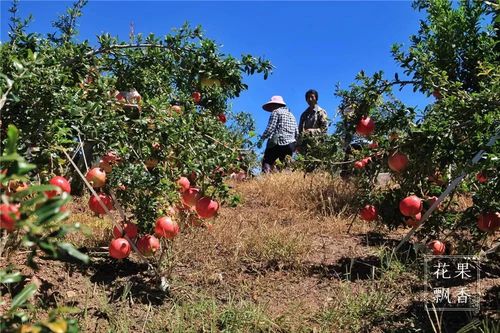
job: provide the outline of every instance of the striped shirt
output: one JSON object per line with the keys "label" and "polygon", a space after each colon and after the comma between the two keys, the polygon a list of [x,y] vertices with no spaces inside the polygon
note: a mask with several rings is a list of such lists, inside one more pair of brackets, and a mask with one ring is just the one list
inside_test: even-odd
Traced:
{"label": "striped shirt", "polygon": [[298,129],[296,120],[293,114],[285,107],[281,107],[274,110],[271,114],[267,127],[262,136],[263,140],[268,138],[274,143],[276,143],[281,146],[289,144],[295,142],[298,136]]}

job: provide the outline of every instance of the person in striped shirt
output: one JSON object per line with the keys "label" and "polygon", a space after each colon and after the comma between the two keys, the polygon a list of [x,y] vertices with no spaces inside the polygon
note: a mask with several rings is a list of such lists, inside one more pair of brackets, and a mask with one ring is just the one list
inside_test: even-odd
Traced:
{"label": "person in striped shirt", "polygon": [[298,136],[298,128],[296,120],[294,116],[286,106],[285,102],[281,96],[273,96],[270,100],[261,107],[266,111],[271,112],[271,115],[266,129],[262,135],[260,140],[257,145],[261,149],[264,140],[268,139],[262,163],[262,172],[267,173],[273,169],[275,163],[278,158],[281,162],[285,162],[286,156],[291,156],[295,150],[296,143]]}

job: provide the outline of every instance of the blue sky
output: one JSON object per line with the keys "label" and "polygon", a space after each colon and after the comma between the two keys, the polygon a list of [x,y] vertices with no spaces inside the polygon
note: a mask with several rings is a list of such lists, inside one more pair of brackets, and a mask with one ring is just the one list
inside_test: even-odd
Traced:
{"label": "blue sky", "polygon": [[[186,1],[182,2],[166,1],[101,1],[91,0],[83,10],[83,15],[79,20],[79,39],[95,43],[96,35],[106,32],[128,41],[129,25],[133,20],[136,33],[166,35],[187,21],[194,25],[202,25],[206,36],[223,45],[222,52],[236,56],[246,53],[267,58],[276,66],[273,74],[265,81],[261,75],[244,78],[250,89],[231,102],[233,111],[248,111],[256,118],[257,131],[260,135],[265,129],[269,115],[260,107],[274,95],[282,95],[297,119],[307,106],[304,97],[304,92],[311,88],[319,91],[319,105],[326,109],[330,118],[334,120],[340,100],[334,96],[335,85],[339,83],[344,88],[354,81],[354,77],[362,68],[369,74],[382,69],[390,78],[397,72],[403,76],[390,54],[391,45],[397,42],[409,46],[409,36],[417,32],[419,20],[424,15],[412,9],[410,1],[278,1],[274,2],[254,1]],[[35,18],[29,30],[43,33],[55,31],[50,25],[72,2],[60,1],[21,1],[19,8],[20,17],[32,13]],[[396,92],[397,96],[410,105],[422,108],[432,100],[405,87],[402,92]],[[0,40],[7,41],[9,1],[1,0]]]}

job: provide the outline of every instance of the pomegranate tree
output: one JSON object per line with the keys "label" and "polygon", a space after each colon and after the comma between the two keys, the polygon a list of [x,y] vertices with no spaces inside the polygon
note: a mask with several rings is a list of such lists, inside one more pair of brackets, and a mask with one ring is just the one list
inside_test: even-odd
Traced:
{"label": "pomegranate tree", "polygon": [[[2,332],[33,331],[41,332],[48,327],[65,327],[68,331],[77,332],[79,328],[76,321],[59,309],[54,309],[45,302],[37,302],[37,311],[58,312],[57,320],[49,316],[41,322],[37,315],[25,309],[31,305],[29,299],[36,294],[40,286],[35,283],[39,268],[38,257],[43,256],[55,260],[71,257],[88,264],[89,258],[64,240],[64,236],[72,230],[78,231],[80,226],[69,223],[67,219],[71,212],[61,209],[71,200],[69,184],[63,177],[55,177],[49,182],[40,184],[30,175],[35,169],[35,165],[29,163],[18,153],[18,143],[19,133],[16,127],[8,125],[6,139],[2,141],[2,151],[0,155],[0,164],[4,171],[0,171],[0,184],[2,188],[0,195],[0,233],[2,237],[0,251],[2,262],[0,266],[0,278],[2,285],[2,312],[0,316],[0,328]],[[4,190],[14,183],[26,185],[15,193]],[[19,272],[20,266],[26,266]],[[0,101],[0,111],[3,105]]]}
{"label": "pomegranate tree", "polygon": [[[392,50],[394,58],[405,74],[404,80],[399,73],[388,79],[381,71],[369,74],[361,70],[349,89],[338,89],[336,95],[342,100],[339,107],[342,118],[337,124],[335,134],[322,139],[321,148],[308,151],[303,158],[318,161],[315,165],[334,173],[338,172],[358,189],[356,205],[360,212],[367,203],[377,207],[379,220],[389,229],[412,226],[414,238],[404,238],[417,242],[445,235],[454,242],[452,249],[457,253],[476,253],[480,248],[492,245],[496,235],[495,223],[487,217],[492,212],[500,212],[499,150],[498,123],[500,112],[498,105],[498,87],[500,83],[500,56],[498,48],[493,47],[498,36],[487,33],[487,25],[494,16],[492,4],[473,2],[452,6],[447,2],[418,1],[416,7],[426,12],[426,18],[421,21],[421,28],[404,49],[396,45]],[[418,108],[398,99],[392,90],[408,88],[430,97],[428,104]],[[443,200],[432,213],[426,214],[442,194]],[[466,26],[486,28],[469,30]],[[450,184],[455,188],[446,192]],[[362,162],[371,157],[371,163]],[[470,48],[472,42],[476,47]]]}
{"label": "pomegranate tree", "polygon": [[[187,25],[166,37],[134,35],[125,42],[106,34],[99,35],[97,45],[79,41],[73,36],[74,28],[64,30],[64,48],[59,40],[34,34],[29,36],[21,29],[12,32],[12,41],[0,44],[4,61],[0,63],[0,72],[8,77],[18,76],[16,69],[20,63],[29,71],[29,76],[21,77],[11,89],[18,98],[10,100],[2,111],[2,131],[9,122],[21,126],[21,141],[28,150],[29,161],[38,165],[37,175],[44,183],[58,174],[71,180],[72,193],[83,194],[84,182],[72,167],[68,168],[68,159],[63,152],[69,153],[97,195],[92,194],[88,203],[90,210],[102,216],[107,210],[120,209],[124,232],[117,227],[113,236],[134,241],[156,232],[162,246],[156,251],[145,251],[157,258],[151,258],[159,276],[168,256],[161,255],[172,250],[171,245],[176,236],[196,214],[194,209],[200,197],[208,197],[217,203],[215,210],[212,203],[199,209],[202,216],[211,217],[223,205],[236,203],[238,198],[225,183],[232,171],[248,170],[252,135],[256,125],[248,113],[232,113],[228,104],[248,87],[243,82],[244,76],[261,73],[265,80],[273,68],[269,61],[249,55],[234,57],[220,50],[218,44],[206,37],[200,28],[193,28]],[[128,251],[115,241],[109,254],[119,258]],[[61,185],[50,189],[58,194],[67,190]],[[183,212],[173,212],[171,207],[179,207]],[[150,249],[156,249],[153,237]],[[130,226],[138,226],[131,234]],[[37,57],[34,66],[33,52]],[[184,210],[184,202],[190,209]],[[19,44],[19,40],[30,41]]]}

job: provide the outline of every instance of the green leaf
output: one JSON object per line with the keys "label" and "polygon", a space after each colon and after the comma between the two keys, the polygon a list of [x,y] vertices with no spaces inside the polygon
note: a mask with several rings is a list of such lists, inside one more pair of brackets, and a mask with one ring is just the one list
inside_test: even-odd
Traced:
{"label": "green leaf", "polygon": [[56,244],[51,243],[44,241],[37,241],[38,245],[42,251],[43,251],[48,254],[48,255],[53,257],[57,257],[56,246]]}
{"label": "green leaf", "polygon": [[29,186],[26,190],[23,190],[17,193],[12,196],[14,199],[22,199],[33,194],[41,193],[42,194],[45,192],[50,191],[54,191],[58,189],[58,187],[53,185],[31,185],[33,186]]}
{"label": "green leaf", "polygon": [[69,255],[85,263],[88,263],[89,261],[89,257],[86,255],[77,250],[72,244],[68,243],[61,243],[60,242],[59,247],[68,253],[68,255]]}
{"label": "green leaf", "polygon": [[80,309],[76,307],[60,306],[55,309],[54,308],[51,312],[52,315],[69,314],[77,314],[81,312],[81,309]]}
{"label": "green leaf", "polygon": [[23,175],[36,168],[37,167],[33,164],[27,163],[23,161],[18,161],[18,169],[17,173],[21,175]]}
{"label": "green leaf", "polygon": [[7,132],[7,154],[12,154],[16,153],[17,149],[17,143],[19,136],[19,132],[17,128],[13,125],[9,124]]}
{"label": "green leaf", "polygon": [[7,273],[4,271],[0,271],[0,283],[5,284],[9,284],[19,282],[22,280],[22,276],[20,272],[8,273]]}
{"label": "green leaf", "polygon": [[[4,79],[7,83],[7,89],[11,88],[14,82],[14,81],[10,79],[5,75],[1,73],[0,72],[0,77]],[[2,95],[1,93],[0,95]]]}
{"label": "green leaf", "polygon": [[70,212],[68,211],[64,211],[66,212],[59,212],[51,219],[53,220],[52,222],[57,224],[58,223],[66,219],[70,216]]}
{"label": "green leaf", "polygon": [[37,286],[33,283],[31,283],[26,286],[25,286],[23,290],[14,297],[11,304],[10,311],[12,311],[21,306],[37,291]]}
{"label": "green leaf", "polygon": [[34,54],[32,50],[28,48],[28,58],[30,61],[34,61],[36,59],[35,52]]}
{"label": "green leaf", "polygon": [[14,154],[11,154],[3,156],[0,157],[0,162],[12,162],[17,161],[22,158],[20,156],[20,155],[16,153],[12,153]]}
{"label": "green leaf", "polygon": [[10,88],[13,86],[14,82],[14,81],[8,78],[6,78],[7,83],[7,87]]}
{"label": "green leaf", "polygon": [[13,65],[16,69],[16,70],[20,71],[24,68],[22,64],[19,62],[15,60],[13,61]]}
{"label": "green leaf", "polygon": [[46,221],[51,219],[54,215],[58,213],[61,206],[58,202],[54,202],[56,203],[48,204],[44,205],[42,208],[38,209],[35,213],[37,218],[35,223],[37,224],[41,224],[46,222]]}

